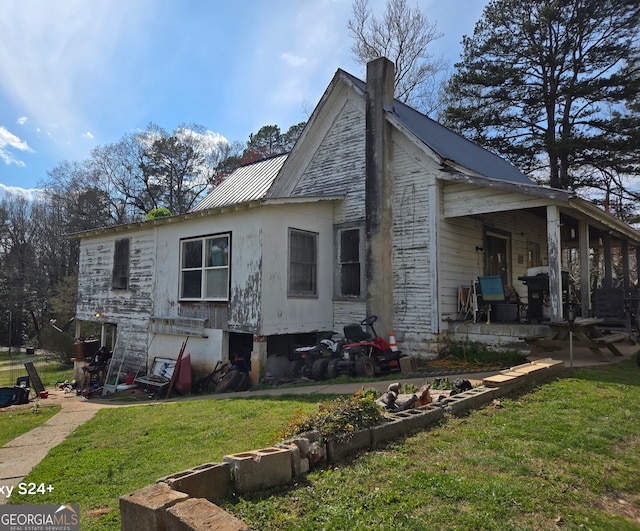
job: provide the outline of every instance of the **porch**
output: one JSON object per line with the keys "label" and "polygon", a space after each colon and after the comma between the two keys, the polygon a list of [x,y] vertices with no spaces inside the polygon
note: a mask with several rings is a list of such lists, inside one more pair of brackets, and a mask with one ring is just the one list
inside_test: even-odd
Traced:
{"label": "porch", "polygon": [[447,339],[457,343],[478,343],[504,350],[516,350],[526,354],[530,352],[530,347],[523,338],[530,338],[547,334],[551,330],[547,324],[535,324],[515,322],[493,322],[449,321]]}
{"label": "porch", "polygon": [[[547,336],[552,330],[548,323],[493,322],[449,321],[448,340],[461,343],[479,343],[503,350],[515,350],[522,353],[531,361],[537,359],[549,357],[565,361],[565,366],[569,367],[571,353],[567,342],[548,352],[538,352],[532,354],[534,343],[532,339]],[[600,359],[587,347],[582,346],[576,340],[573,350],[573,356],[574,366],[598,365],[605,361],[620,361],[619,356],[613,356],[607,360]],[[622,353],[624,358],[630,357],[639,350],[639,346],[633,338],[624,334],[612,334],[611,337],[618,336],[615,343],[616,349]]]}
{"label": "porch", "polygon": [[[635,313],[640,313],[632,292],[638,288],[638,265],[640,261],[640,232],[607,212],[567,191],[535,187],[530,189],[511,187],[503,183],[485,187],[472,179],[460,180],[453,177],[444,189],[444,218],[439,250],[441,280],[439,285],[442,303],[439,317],[443,320],[470,320],[469,312],[474,310],[469,301],[461,316],[460,311],[473,287],[481,277],[494,278],[501,276],[507,302],[519,304],[517,314],[500,319],[491,315],[491,322],[525,320],[532,324],[566,319],[570,307],[579,316],[609,319],[603,314],[616,313],[614,321],[625,323],[626,332],[630,334],[629,315],[619,315],[628,307]],[[622,302],[612,302],[612,294],[601,307],[600,291],[616,289],[622,294]],[[488,301],[494,303],[504,299],[497,297]],[[461,291],[467,289],[467,298]]]}

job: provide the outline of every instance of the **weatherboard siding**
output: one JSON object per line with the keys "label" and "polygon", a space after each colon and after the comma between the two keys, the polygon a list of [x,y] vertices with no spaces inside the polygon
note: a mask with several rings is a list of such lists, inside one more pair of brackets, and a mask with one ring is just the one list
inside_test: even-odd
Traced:
{"label": "weatherboard siding", "polygon": [[[113,323],[132,330],[128,335],[127,350],[133,355],[146,357],[147,343],[147,322],[153,311],[153,290],[155,266],[155,249],[156,239],[154,230],[145,230],[114,237],[108,236],[83,240],[80,256],[78,286],[77,319]],[[129,288],[125,290],[115,290],[111,288],[115,239],[130,238]]]}
{"label": "weatherboard siding", "polygon": [[437,274],[435,270],[434,250],[436,231],[436,186],[435,169],[427,163],[418,161],[414,153],[415,147],[395,135],[391,168],[394,179],[394,187],[392,200],[393,218],[392,235],[393,263],[394,331],[403,341],[403,348],[410,352],[424,351],[426,345],[438,331],[437,312]]}
{"label": "weatherboard siding", "polygon": [[431,281],[437,277],[431,274],[432,268],[430,257],[431,234],[430,229],[433,219],[433,206],[430,199],[429,188],[434,185],[435,179],[427,174],[426,169],[416,164],[409,154],[395,146],[393,164],[394,182],[392,243],[393,247],[394,301],[395,319],[398,324],[407,329],[420,329],[431,332],[430,308],[433,304],[431,289]]}
{"label": "weatherboard siding", "polygon": [[440,287],[441,315],[446,329],[446,321],[450,319],[457,319],[458,311],[457,303],[458,297],[458,291],[461,285],[469,286],[474,279],[483,274],[483,255],[474,249],[483,245],[483,226],[481,220],[476,218],[457,218],[459,219],[442,221],[440,225],[441,229],[438,240],[439,281]]}
{"label": "weatherboard siding", "polygon": [[[184,317],[206,319],[206,328],[258,333],[261,289],[261,214],[259,208],[242,211],[201,217],[162,227],[158,239],[157,283],[155,291],[155,315],[161,317]],[[224,234],[231,234],[229,302],[197,301],[180,301],[180,249],[182,240],[197,237],[206,237]]]}
{"label": "weatherboard siding", "polygon": [[155,231],[150,230],[127,234],[130,242],[129,287],[125,290],[111,289],[115,240],[122,238],[104,237],[85,241],[81,249],[78,290],[78,319],[95,319],[95,315],[98,310],[106,322],[118,322],[125,317],[133,323],[145,321],[153,312],[152,301],[153,280],[155,267]]}
{"label": "weatherboard siding", "polygon": [[360,323],[366,316],[366,301],[356,301],[336,300],[333,304],[333,326],[332,331],[339,335],[343,335],[343,329],[347,324],[356,323]]}
{"label": "weatherboard siding", "polygon": [[453,217],[468,216],[476,214],[485,214],[491,212],[501,212],[532,208],[538,206],[544,206],[549,202],[543,198],[537,198],[510,191],[493,188],[482,188],[465,184],[458,183],[447,185],[444,189],[444,217]]}
{"label": "weatherboard siding", "polygon": [[334,223],[340,223],[364,219],[365,167],[365,118],[361,110],[352,102],[347,100],[335,119],[297,184],[292,193],[293,196],[331,195],[347,193],[345,200],[335,206]]}
{"label": "weatherboard siding", "polygon": [[[363,110],[348,98],[339,110],[291,195],[338,195],[346,193],[345,199],[334,204],[332,223],[336,225],[351,222],[364,222],[365,172],[365,118]],[[344,326],[354,322],[360,322],[366,315],[366,305],[364,301],[335,300],[332,305],[332,326],[327,325],[324,329],[331,328],[341,334]],[[332,277],[335,264],[331,261],[329,265]],[[333,280],[328,292],[333,296]],[[328,255],[332,260],[334,255],[332,249]]]}

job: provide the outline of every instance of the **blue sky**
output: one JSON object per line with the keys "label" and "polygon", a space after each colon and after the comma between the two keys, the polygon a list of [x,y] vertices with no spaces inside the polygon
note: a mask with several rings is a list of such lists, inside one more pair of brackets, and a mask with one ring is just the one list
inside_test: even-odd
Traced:
{"label": "blue sky", "polygon": [[[198,124],[232,142],[246,140],[263,125],[278,125],[282,130],[307,119],[338,67],[362,78],[365,70],[352,61],[347,23],[351,15],[351,0],[97,0],[2,0],[0,24],[0,191],[33,190],[60,161],[84,161],[94,147],[118,141],[126,134],[144,129],[152,122],[171,132],[181,124]],[[488,0],[409,0],[410,6],[418,6],[445,36],[433,43],[432,53],[454,63],[460,56],[462,35],[470,35]],[[385,0],[370,0],[370,5],[378,16],[384,11]]]}

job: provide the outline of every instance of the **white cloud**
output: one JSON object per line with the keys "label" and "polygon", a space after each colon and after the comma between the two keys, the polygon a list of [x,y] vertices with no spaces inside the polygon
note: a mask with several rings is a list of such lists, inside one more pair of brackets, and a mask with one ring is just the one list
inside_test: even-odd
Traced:
{"label": "white cloud", "polygon": [[289,65],[293,67],[299,67],[303,65],[307,62],[307,58],[301,57],[289,52],[285,52],[280,56],[283,61]]}
{"label": "white cloud", "polygon": [[16,123],[19,125],[24,125],[28,120],[28,118],[24,116],[18,118]]}
{"label": "white cloud", "polygon": [[12,186],[7,186],[1,183],[0,184],[0,194],[5,195],[12,195],[16,196],[20,195],[24,197],[29,200],[34,200],[42,198],[42,190],[38,189],[26,189],[18,187]]}
{"label": "white cloud", "polygon": [[82,134],[82,136],[83,138],[92,139],[94,138],[93,134],[89,131],[88,131]]}
{"label": "white cloud", "polygon": [[28,145],[27,142],[22,140],[2,126],[0,126],[0,158],[8,165],[13,164],[24,167],[25,166],[24,162],[15,157],[12,151],[15,150],[26,152],[34,152]]}

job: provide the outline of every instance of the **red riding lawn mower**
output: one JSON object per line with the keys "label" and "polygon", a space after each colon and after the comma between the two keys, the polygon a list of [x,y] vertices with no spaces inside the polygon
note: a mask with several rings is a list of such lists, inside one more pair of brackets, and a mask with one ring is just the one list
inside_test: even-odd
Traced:
{"label": "red riding lawn mower", "polygon": [[[367,377],[372,377],[378,374],[400,370],[400,358],[404,356],[399,350],[391,348],[390,344],[382,338],[378,336],[373,325],[377,320],[377,316],[372,315],[365,318],[360,324],[352,323],[344,327],[344,341],[339,352],[340,356],[335,363],[335,370],[339,373],[347,373],[358,376]],[[361,326],[370,327],[374,335],[364,330]]]}

